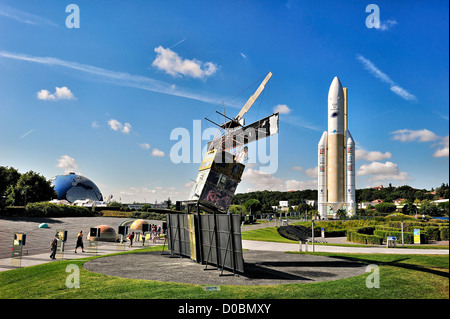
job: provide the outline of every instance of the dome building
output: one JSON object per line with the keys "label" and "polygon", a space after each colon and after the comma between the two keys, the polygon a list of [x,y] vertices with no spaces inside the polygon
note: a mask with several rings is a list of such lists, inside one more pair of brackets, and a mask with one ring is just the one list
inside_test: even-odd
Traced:
{"label": "dome building", "polygon": [[57,193],[58,197],[58,200],[66,200],[71,203],[73,203],[78,200],[82,200],[103,201],[103,197],[98,187],[89,179],[81,175],[73,173],[70,173],[66,175],[59,175],[54,177],[50,180],[52,185]]}

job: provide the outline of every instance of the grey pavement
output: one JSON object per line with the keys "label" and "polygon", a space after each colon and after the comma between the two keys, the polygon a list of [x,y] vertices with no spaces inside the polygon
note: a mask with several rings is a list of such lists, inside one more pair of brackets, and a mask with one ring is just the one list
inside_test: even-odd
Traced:
{"label": "grey pavement", "polygon": [[[118,249],[116,243],[100,242],[96,252],[88,250],[88,241],[84,240],[86,253],[81,253],[81,248],[76,255],[73,251],[75,246],[77,232],[81,230],[87,235],[89,228],[99,225],[109,225],[116,229],[119,223],[123,222],[127,218],[101,217],[67,217],[65,218],[0,218],[0,271],[21,267],[25,267],[53,261],[49,258],[50,253],[49,243],[56,229],[68,229],[68,240],[65,246],[65,251],[63,255],[57,255],[58,260],[65,259],[84,258],[85,256],[102,255],[130,249],[127,245]],[[305,244],[301,246],[302,251],[313,252],[348,253],[357,253],[404,254],[432,254],[449,255],[449,249],[426,249],[404,248],[386,248],[386,246],[364,247],[314,245],[314,250],[310,242],[307,249]],[[243,248],[252,251],[270,251],[274,252],[299,251],[301,245],[294,243],[280,243],[243,240]],[[13,236],[14,232],[27,232],[27,242],[24,248],[24,254],[18,265],[18,260],[11,258]],[[38,229],[38,225],[43,222],[50,224],[50,229]],[[329,242],[339,242],[344,243],[345,238],[331,239],[330,237]],[[135,244],[132,249],[143,247]],[[266,223],[266,227],[274,226],[270,223]],[[157,224],[162,221],[153,221]]]}
{"label": "grey pavement", "polygon": [[[339,246],[319,245],[313,245],[310,243],[306,246],[304,243],[301,248],[304,253],[306,251],[311,252],[350,253],[375,254],[430,254],[449,255],[449,249],[440,249],[398,248],[387,248],[386,246],[366,247]],[[244,249],[263,251],[300,251],[300,244],[290,243],[267,242],[247,240],[242,240],[242,244]]]}

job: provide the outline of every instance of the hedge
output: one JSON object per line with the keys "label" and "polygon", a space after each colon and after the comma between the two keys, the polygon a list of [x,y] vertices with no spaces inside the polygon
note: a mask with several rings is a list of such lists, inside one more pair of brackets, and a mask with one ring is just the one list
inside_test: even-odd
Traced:
{"label": "hedge", "polygon": [[91,210],[85,207],[79,206],[75,206],[60,204],[55,204],[47,202],[39,202],[35,203],[31,203],[27,204],[25,211],[25,216],[30,217],[85,217],[94,216]]}
{"label": "hedge", "polygon": [[347,231],[347,241],[349,241],[355,243],[368,244],[377,245],[381,245],[383,242],[383,238],[380,237],[376,235],[372,235],[360,233],[356,231]]}
{"label": "hedge", "polygon": [[439,227],[440,231],[440,240],[449,240],[449,227],[447,226],[441,226]]}
{"label": "hedge", "polygon": [[[387,241],[387,236],[393,236],[397,237],[397,243],[401,243],[402,238],[402,234],[401,231],[381,230],[379,229],[374,231],[374,235],[381,237],[383,241]],[[403,236],[404,244],[414,244],[414,233],[412,232],[403,232]],[[421,231],[420,235],[420,239],[421,243],[425,243],[428,242],[428,238],[427,234]]]}

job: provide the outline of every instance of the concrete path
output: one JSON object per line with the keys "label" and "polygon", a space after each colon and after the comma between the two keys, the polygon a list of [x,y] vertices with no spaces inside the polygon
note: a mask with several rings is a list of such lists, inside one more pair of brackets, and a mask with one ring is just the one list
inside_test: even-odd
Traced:
{"label": "concrete path", "polygon": [[[50,250],[46,253],[27,255],[22,256],[22,258],[4,258],[0,259],[0,271],[2,271],[37,265],[50,262],[75,259],[80,259],[88,257],[97,256],[133,250],[143,248],[142,243],[136,243],[130,248],[127,243],[122,244],[107,242],[100,242],[96,248],[92,247],[85,247],[85,252],[83,253],[80,248],[76,254],[73,249],[69,249],[63,253],[58,252],[56,255],[56,259],[52,260],[50,257]],[[161,240],[155,244],[151,243],[151,244],[146,243],[145,247],[160,245],[164,242]]]}
{"label": "concrete path", "polygon": [[[386,248],[386,246],[382,247],[362,247],[340,246],[314,245],[314,251],[317,252],[344,253],[353,253],[376,254],[430,254],[449,255],[449,249],[425,249],[403,248]],[[243,247],[244,249],[265,251],[300,251],[300,245],[296,244],[258,241],[246,240],[242,240]],[[313,252],[313,247],[311,243],[308,246],[308,252]],[[306,245],[302,244],[302,251],[306,251]]]}

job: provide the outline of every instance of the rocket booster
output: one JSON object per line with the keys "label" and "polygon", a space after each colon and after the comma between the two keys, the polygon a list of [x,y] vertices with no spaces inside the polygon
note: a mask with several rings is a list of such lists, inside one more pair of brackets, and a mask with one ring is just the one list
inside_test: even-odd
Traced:
{"label": "rocket booster", "polygon": [[352,215],[355,203],[355,158],[354,153],[355,143],[350,133],[347,129],[346,98],[344,94],[344,90],[338,77],[334,77],[329,89],[328,98],[328,130],[324,132],[319,142],[318,147],[318,207],[321,218],[327,219],[327,205],[331,206],[332,210],[335,212],[346,204],[347,212]]}

